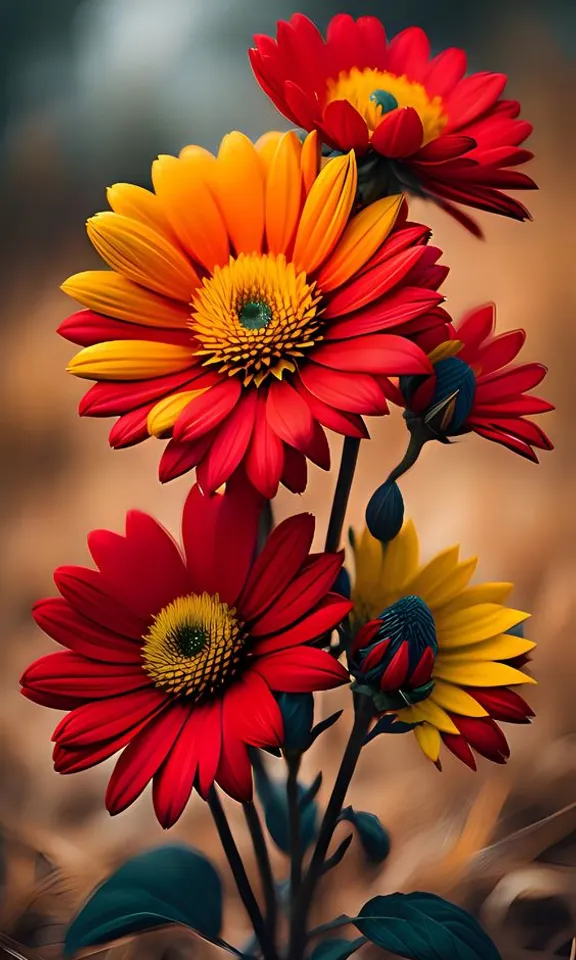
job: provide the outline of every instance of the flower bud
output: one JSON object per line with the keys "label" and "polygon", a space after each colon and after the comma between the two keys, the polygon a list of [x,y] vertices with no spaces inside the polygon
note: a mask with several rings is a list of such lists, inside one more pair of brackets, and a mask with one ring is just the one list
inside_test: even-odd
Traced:
{"label": "flower bud", "polygon": [[277,697],[284,724],[284,737],[282,745],[283,751],[294,752],[304,752],[311,744],[311,730],[313,725],[314,705],[313,695],[309,693],[282,693]]}
{"label": "flower bud", "polygon": [[409,425],[411,420],[416,419],[425,426],[430,439],[435,438],[440,439],[455,435],[461,432],[472,410],[476,386],[476,379],[473,369],[465,362],[455,355],[438,360],[434,366],[434,378],[429,378],[423,382],[421,377],[400,377],[400,387],[407,404],[406,418]]}
{"label": "flower bud", "polygon": [[404,516],[404,504],[401,492],[396,482],[385,481],[373,494],[367,506],[365,516],[367,526],[372,536],[383,543],[387,543],[396,537],[402,528]]}
{"label": "flower bud", "polygon": [[426,699],[433,688],[432,672],[438,648],[433,615],[421,597],[411,595],[402,598],[388,608],[376,619],[368,622],[357,634],[350,648],[350,671],[355,678],[354,688],[370,694],[379,712],[398,710]]}

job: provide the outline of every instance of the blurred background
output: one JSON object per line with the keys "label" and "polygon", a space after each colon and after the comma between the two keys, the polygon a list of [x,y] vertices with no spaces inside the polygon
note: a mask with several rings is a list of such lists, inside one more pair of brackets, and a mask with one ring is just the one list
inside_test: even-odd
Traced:
{"label": "blurred background", "polygon": [[[166,840],[154,819],[149,794],[114,821],[103,810],[103,795],[110,765],[65,779],[52,772],[50,735],[58,717],[19,696],[18,677],[29,661],[54,647],[30,622],[32,601],[52,592],[51,570],[60,563],[86,563],[85,534],[94,527],[120,528],[128,506],[150,510],[175,531],[189,478],[162,489],[156,480],[158,440],[119,453],[107,449],[108,421],[79,420],[75,408],[85,387],[63,372],[73,348],[54,334],[57,324],[74,308],[58,288],[68,274],[98,266],[82,226],[87,216],[105,207],[105,186],[125,180],[147,185],[150,163],[158,153],[176,152],[189,141],[215,148],[222,134],[237,127],[253,137],[283,124],[252,79],[246,52],[254,32],[273,32],[276,20],[296,11],[291,0],[0,0],[0,148],[2,212],[1,300],[2,426],[0,433],[0,597],[2,630],[0,684],[0,930],[23,947],[26,957],[58,958],[63,924],[93,885],[130,852]],[[358,907],[370,894],[427,889],[474,909],[508,960],[568,956],[576,927],[576,677],[574,369],[576,318],[573,241],[576,212],[576,7],[572,0],[488,0],[474,5],[453,0],[348,3],[314,0],[298,7],[323,26],[339,10],[381,16],[390,35],[413,23],[425,27],[436,51],[453,44],[468,48],[470,67],[509,73],[508,93],[523,102],[523,116],[535,124],[531,171],[542,189],[528,198],[535,222],[523,225],[484,215],[485,243],[478,242],[431,207],[415,204],[412,218],[428,221],[452,271],[445,288],[453,315],[491,299],[497,302],[501,330],[523,326],[529,331],[523,359],[546,362],[551,370],[542,392],[559,407],[544,423],[558,448],[538,467],[473,436],[448,448],[430,446],[402,485],[408,509],[417,522],[425,557],[459,540],[465,555],[480,554],[478,577],[516,581],[515,605],[534,612],[530,636],[540,643],[532,666],[540,684],[531,695],[538,716],[532,727],[508,728],[513,757],[505,769],[482,762],[476,775],[447,756],[442,774],[424,760],[412,738],[380,738],[366,751],[349,797],[356,806],[377,813],[392,832],[393,846],[386,868],[366,872],[354,848],[334,880],[327,881],[315,907],[319,920]],[[373,425],[373,441],[364,445],[350,509],[350,523],[360,525],[366,500],[401,455],[405,435],[401,420],[395,415]],[[207,949],[175,930],[113,949],[114,954],[177,958]],[[334,478],[314,469],[305,497],[279,496],[278,518],[305,508],[317,512],[321,532]],[[194,800],[173,833],[222,859],[202,803]],[[320,746],[326,785],[330,783],[351,719],[345,715]],[[225,873],[228,894],[226,933],[238,945],[247,925]],[[334,692],[319,700],[319,714],[336,710],[343,698]],[[312,750],[304,773],[312,779],[321,757]],[[240,812],[230,806],[231,823],[243,827]],[[274,854],[279,875],[287,868],[280,854]]]}

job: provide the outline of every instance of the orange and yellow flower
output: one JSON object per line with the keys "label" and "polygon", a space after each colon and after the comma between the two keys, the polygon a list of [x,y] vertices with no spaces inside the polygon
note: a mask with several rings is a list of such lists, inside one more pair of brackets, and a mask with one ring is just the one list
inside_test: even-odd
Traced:
{"label": "orange and yellow flower", "polygon": [[163,482],[196,467],[202,489],[213,492],[242,466],[255,488],[272,498],[280,481],[296,492],[306,487],[307,458],[327,469],[330,457],[324,427],[345,435],[368,436],[362,415],[386,414],[387,375],[428,373],[432,368],[422,349],[449,324],[437,290],[447,271],[436,263],[441,251],[427,245],[429,229],[406,222],[402,195],[385,198],[356,214],[357,167],[353,152],[322,166],[315,132],[302,143],[293,132],[267,134],[255,144],[237,131],[223,138],[217,157],[197,146],[185,147],[179,157],[162,156],[152,165],[153,192],[130,184],[115,184],[107,194],[112,210],[92,217],[86,226],[93,245],[112,271],[91,270],[71,277],[62,288],[87,308],[66,319],[58,332],[83,347],[67,368],[74,375],[97,381],[81,401],[81,415],[119,417],[109,437],[114,448],[128,446],[151,436],[170,439],[159,468]]}

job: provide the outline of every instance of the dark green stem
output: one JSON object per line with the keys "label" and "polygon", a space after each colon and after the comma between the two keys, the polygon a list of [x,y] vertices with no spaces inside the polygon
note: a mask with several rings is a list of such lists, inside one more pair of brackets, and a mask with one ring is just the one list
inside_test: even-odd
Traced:
{"label": "dark green stem", "polygon": [[270,937],[274,943],[276,930],[277,916],[277,907],[274,878],[265,837],[258,812],[254,804],[250,802],[243,805],[246,821],[249,829],[260,874],[265,904],[265,918]]}
{"label": "dark green stem", "polygon": [[306,874],[302,883],[292,918],[290,936],[289,960],[302,960],[307,936],[307,918],[317,883],[321,877],[327,852],[345,799],[348,788],[356,767],[373,712],[372,700],[368,697],[360,694],[357,699],[353,726],[321,825],[316,845]]}
{"label": "dark green stem", "polygon": [[265,960],[276,960],[276,954],[273,942],[271,941],[259,907],[253,892],[240,855],[228,823],[226,815],[214,786],[210,792],[208,798],[209,807],[240,896],[250,919]]}
{"label": "dark green stem", "polygon": [[343,447],[340,466],[331,511],[326,539],[325,550],[329,552],[335,552],[339,548],[344,520],[357,461],[360,444],[360,438],[350,437],[345,437]]}
{"label": "dark green stem", "polygon": [[399,464],[391,471],[385,482],[390,483],[397,480],[409,470],[416,462],[424,445],[429,438],[417,425],[411,429],[409,442],[407,448],[403,457]]}
{"label": "dark green stem", "polygon": [[287,786],[287,800],[289,819],[290,843],[290,899],[293,910],[301,886],[302,858],[301,829],[298,784],[297,779],[302,755],[297,755],[286,758],[288,767]]}

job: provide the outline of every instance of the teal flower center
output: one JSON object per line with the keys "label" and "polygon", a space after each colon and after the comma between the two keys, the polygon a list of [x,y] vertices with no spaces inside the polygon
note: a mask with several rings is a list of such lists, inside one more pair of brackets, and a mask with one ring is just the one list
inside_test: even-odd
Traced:
{"label": "teal flower center", "polygon": [[209,640],[209,637],[206,631],[202,626],[183,623],[171,631],[172,635],[167,638],[174,644],[180,654],[185,657],[193,657],[201,651]]}
{"label": "teal flower center", "polygon": [[272,311],[269,305],[265,301],[259,300],[254,301],[247,301],[240,310],[238,315],[240,323],[245,329],[252,330],[259,330],[267,327],[272,319]]}
{"label": "teal flower center", "polygon": [[385,114],[397,108],[398,106],[398,101],[394,95],[388,91],[383,89],[375,89],[370,96],[370,100],[374,102],[381,110],[382,114]]}

